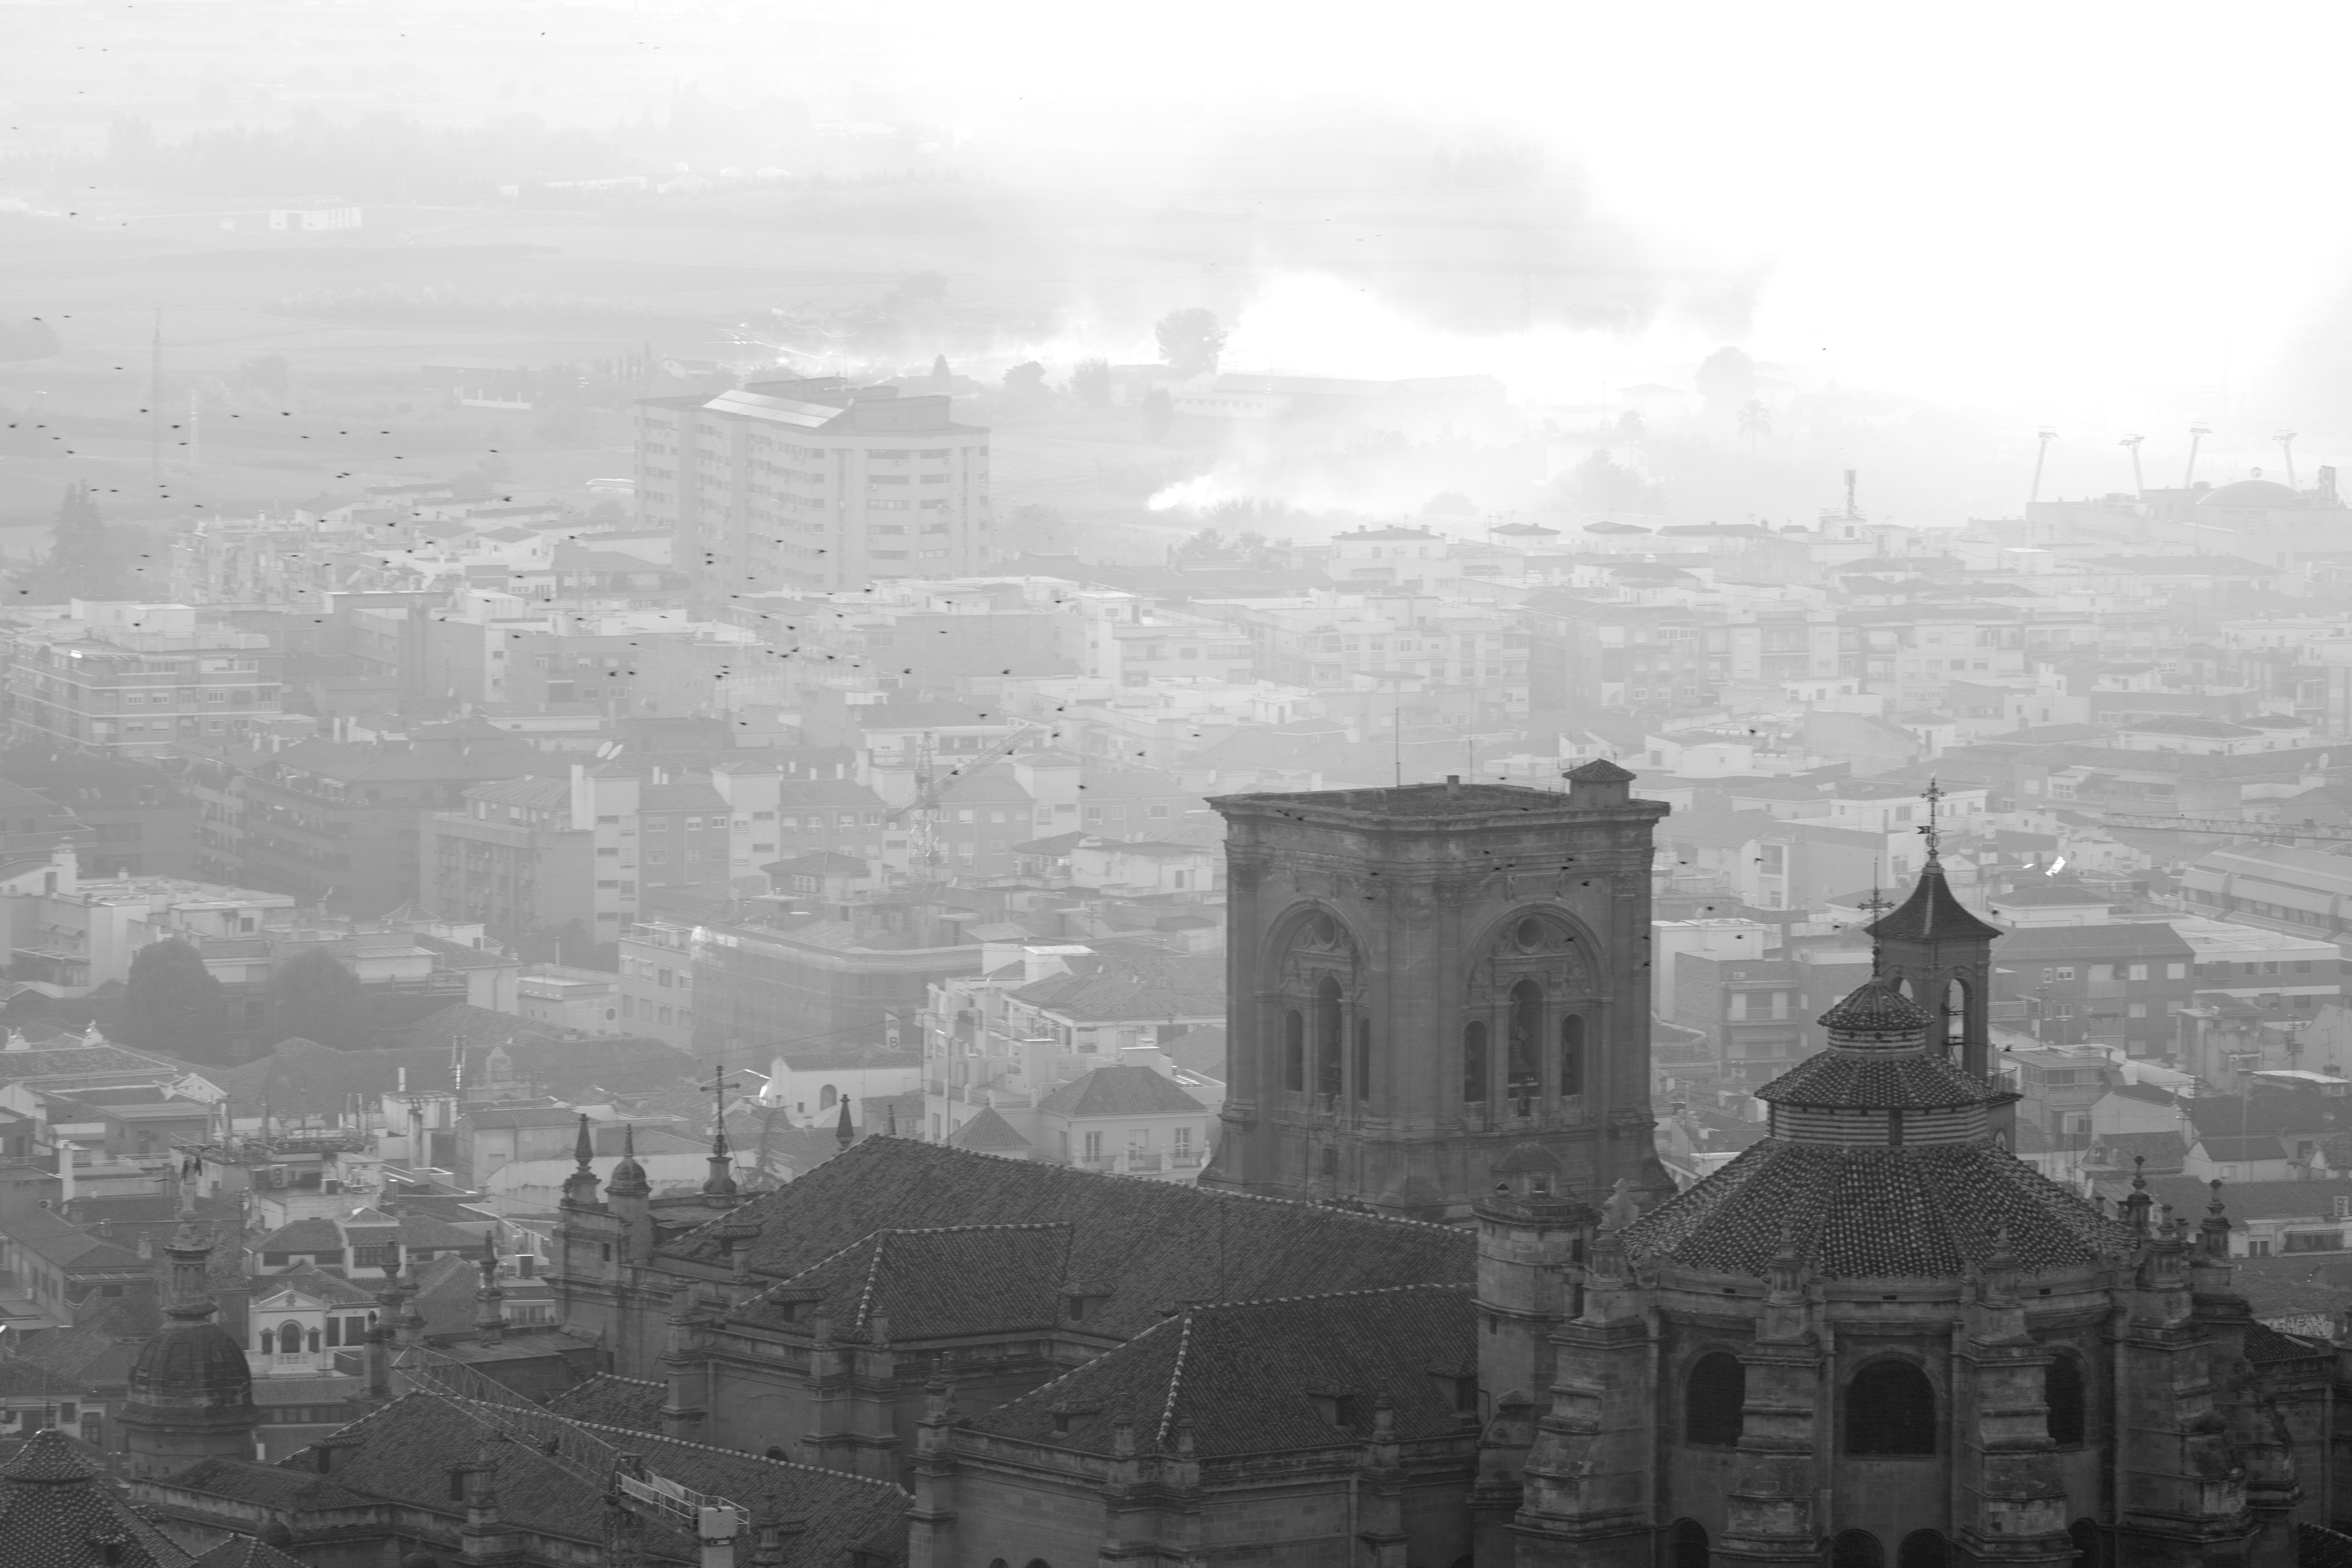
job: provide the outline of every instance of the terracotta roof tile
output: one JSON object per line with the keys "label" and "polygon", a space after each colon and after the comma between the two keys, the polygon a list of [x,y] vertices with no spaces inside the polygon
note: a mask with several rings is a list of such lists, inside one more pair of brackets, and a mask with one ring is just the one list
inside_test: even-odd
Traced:
{"label": "terracotta roof tile", "polygon": [[2026,1273],[2101,1265],[2130,1250],[2132,1232],[2007,1154],[1982,1144],[1941,1144],[1895,1147],[1809,1145],[1768,1138],[1625,1228],[1627,1251],[1700,1272],[1761,1278],[1787,1228],[1813,1274],[1829,1279],[1951,1278],[1985,1260],[1998,1229],[2006,1228],[2011,1252]]}
{"label": "terracotta roof tile", "polygon": [[[883,1228],[933,1229],[987,1225],[1067,1224],[1071,1233],[1068,1279],[1104,1285],[1108,1292],[1093,1321],[1109,1336],[1131,1336],[1158,1320],[1164,1306],[1181,1301],[1234,1301],[1407,1284],[1464,1282],[1475,1277],[1475,1239],[1462,1229],[1011,1160],[904,1139],[867,1138],[773,1192],[760,1195],[731,1212],[730,1218],[761,1227],[748,1251],[752,1268],[773,1278],[790,1278]],[[663,1250],[716,1260],[719,1240],[704,1226]]]}
{"label": "terracotta roof tile", "polygon": [[1171,1079],[1147,1067],[1132,1064],[1118,1064],[1097,1069],[1052,1091],[1039,1104],[1041,1112],[1075,1117],[1205,1113],[1206,1107]]}
{"label": "terracotta roof tile", "polygon": [[0,1471],[0,1539],[10,1568],[186,1568],[192,1557],[138,1513],[87,1447],[54,1429],[37,1433]]}
{"label": "terracotta roof tile", "polygon": [[1477,1348],[1471,1285],[1415,1286],[1187,1307],[1087,1364],[975,1420],[980,1431],[1058,1448],[1103,1453],[1112,1448],[1115,1421],[1123,1415],[1131,1424],[1139,1452],[1172,1450],[1180,1424],[1189,1422],[1196,1452],[1204,1458],[1360,1447],[1370,1434],[1377,1398],[1390,1399],[1399,1439],[1410,1442],[1471,1434],[1459,1412],[1457,1378],[1475,1375]]}
{"label": "terracotta roof tile", "polygon": [[623,1377],[610,1374],[596,1374],[548,1399],[545,1408],[570,1420],[656,1433],[661,1430],[660,1411],[667,1396],[666,1386],[659,1383]]}

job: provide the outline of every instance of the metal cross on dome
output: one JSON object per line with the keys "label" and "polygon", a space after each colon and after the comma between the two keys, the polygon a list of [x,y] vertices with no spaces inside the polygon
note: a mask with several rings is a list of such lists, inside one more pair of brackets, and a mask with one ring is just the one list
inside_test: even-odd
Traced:
{"label": "metal cross on dome", "polygon": [[[1869,896],[1859,904],[1865,916],[1864,932],[1895,907],[1894,901],[1885,896],[1880,886],[1874,865],[1873,884]],[[1874,938],[1871,946],[1871,961],[1874,978],[1881,973],[1882,952]]]}

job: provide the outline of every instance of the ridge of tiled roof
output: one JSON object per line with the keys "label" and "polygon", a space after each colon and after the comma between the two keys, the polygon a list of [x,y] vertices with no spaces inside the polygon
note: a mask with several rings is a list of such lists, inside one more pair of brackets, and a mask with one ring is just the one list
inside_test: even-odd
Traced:
{"label": "ridge of tiled roof", "polygon": [[[962,1229],[987,1224],[1066,1223],[1070,1228],[1069,1279],[1106,1283],[1108,1294],[1088,1318],[1108,1336],[1125,1337],[1157,1321],[1165,1304],[1181,1300],[1232,1301],[1411,1283],[1453,1283],[1475,1277],[1475,1239],[1455,1227],[1146,1180],[1125,1179],[905,1139],[866,1138],[773,1191],[753,1196],[724,1217],[760,1227],[747,1251],[755,1272],[786,1281],[884,1229]],[[716,1258],[720,1242],[708,1223],[662,1249],[672,1256]]]}
{"label": "ridge of tiled roof", "polygon": [[[536,1406],[501,1406],[501,1426],[519,1419],[556,1429],[569,1427],[617,1438],[611,1446],[638,1454],[655,1473],[690,1489],[723,1496],[758,1517],[768,1513],[805,1521],[794,1547],[812,1562],[829,1563],[855,1546],[888,1537],[892,1559],[903,1556],[908,1495],[892,1482],[776,1459],[621,1426],[567,1418]],[[467,1408],[470,1402],[412,1391],[342,1427],[336,1436],[358,1436],[334,1481],[360,1496],[400,1500],[444,1518],[451,1515],[446,1468],[454,1457],[472,1453],[496,1428]],[[527,1442],[501,1445],[498,1488],[503,1515],[517,1526],[573,1540],[602,1541],[601,1507],[593,1491]],[[316,1464],[308,1449],[281,1460],[280,1469],[299,1472]]]}
{"label": "ridge of tiled roof", "polygon": [[191,1568],[307,1568],[299,1560],[253,1536],[238,1535],[218,1542],[194,1560]]}
{"label": "ridge of tiled roof", "polygon": [[1825,1279],[1957,1278],[1991,1254],[1996,1232],[2006,1229],[2010,1252],[2027,1274],[2101,1265],[2126,1253],[2135,1243],[2130,1230],[2012,1156],[1984,1143],[1858,1146],[1801,1144],[1769,1137],[1624,1228],[1626,1250],[1696,1272],[1762,1279],[1786,1232],[1814,1275]]}
{"label": "ridge of tiled roof", "polygon": [[597,1373],[547,1399],[544,1408],[576,1423],[604,1425],[634,1431],[658,1433],[661,1429],[660,1411],[667,1397],[667,1385],[658,1382],[629,1378],[608,1373]]}
{"label": "ridge of tiled roof", "polygon": [[[1258,1454],[1358,1447],[1370,1429],[1378,1396],[1390,1398],[1398,1437],[1408,1442],[1457,1435],[1465,1430],[1454,1386],[1439,1375],[1442,1368],[1475,1369],[1476,1348],[1473,1285],[1433,1282],[1187,1305],[1122,1344],[980,1417],[971,1425],[992,1436],[1087,1453],[1111,1449],[1118,1419],[1126,1417],[1144,1451],[1171,1449],[1186,1424],[1198,1455],[1210,1461]],[[1333,1396],[1358,1400],[1353,1425],[1340,1426],[1319,1406]]]}

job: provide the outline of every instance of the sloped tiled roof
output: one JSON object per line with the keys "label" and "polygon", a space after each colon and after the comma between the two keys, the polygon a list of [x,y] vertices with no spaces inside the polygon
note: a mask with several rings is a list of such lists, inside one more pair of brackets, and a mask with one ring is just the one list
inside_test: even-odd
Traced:
{"label": "sloped tiled roof", "polygon": [[0,1539],[10,1568],[187,1568],[192,1556],[166,1537],[132,1507],[89,1448],[58,1430],[37,1433],[0,1471]]}
{"label": "sloped tiled roof", "polygon": [[[1458,1228],[1209,1191],[1175,1184],[1119,1178],[901,1139],[866,1138],[772,1193],[761,1194],[732,1212],[732,1219],[760,1226],[747,1260],[754,1270],[787,1279],[883,1228],[914,1229],[1062,1222],[1072,1229],[1068,1279],[1100,1284],[1106,1298],[1087,1317],[1108,1335],[1129,1336],[1158,1320],[1164,1306],[1181,1301],[1232,1301],[1405,1284],[1467,1282],[1475,1272],[1475,1239]],[[663,1249],[667,1252],[717,1260],[720,1241],[706,1226]]]}
{"label": "sloped tiled roof", "polygon": [[1128,1418],[1139,1452],[1171,1451],[1187,1422],[1196,1453],[1206,1458],[1360,1447],[1370,1432],[1378,1396],[1391,1400],[1397,1437],[1409,1444],[1463,1434],[1455,1378],[1475,1375],[1477,1344],[1470,1285],[1409,1286],[1317,1296],[1189,1306],[1092,1362],[973,1421],[981,1432],[1053,1448],[1100,1453],[1112,1448],[1117,1418]]}
{"label": "sloped tiled roof", "polygon": [[1041,1112],[1076,1117],[1201,1113],[1207,1108],[1166,1076],[1141,1065],[1117,1064],[1099,1068],[1055,1089],[1039,1103]]}
{"label": "sloped tiled roof", "polygon": [[1222,1016],[1225,1007],[1223,956],[1124,952],[1116,957],[1075,957],[1071,972],[1050,976],[1011,993],[1020,1001],[1077,1021],[1153,1022]]}
{"label": "sloped tiled roof", "polygon": [[948,1146],[974,1151],[1029,1151],[1034,1146],[992,1107],[986,1107],[950,1134],[945,1141]]}
{"label": "sloped tiled roof", "polygon": [[342,1249],[345,1245],[342,1234],[331,1219],[313,1216],[294,1220],[264,1237],[255,1249],[264,1252],[310,1252]]}
{"label": "sloped tiled roof", "polygon": [[299,1560],[251,1536],[237,1535],[218,1542],[194,1560],[191,1568],[307,1568]]}
{"label": "sloped tiled roof", "polygon": [[1871,935],[1882,940],[1941,941],[2002,938],[2004,932],[1967,909],[1951,891],[1940,866],[1932,863],[1923,872],[1905,903],[1867,928]]}
{"label": "sloped tiled roof", "polygon": [[2130,1250],[2132,1232],[2009,1155],[1982,1143],[1843,1147],[1766,1139],[1747,1149],[1722,1168],[1627,1226],[1622,1235],[1628,1251],[1699,1272],[1762,1279],[1786,1231],[1814,1275],[1829,1279],[1952,1278],[1990,1257],[1998,1229],[2006,1228],[2010,1251],[2027,1273],[2102,1264]]}
{"label": "sloped tiled roof", "polygon": [[1843,1051],[1833,1047],[1817,1053],[1755,1092],[1758,1098],[1772,1103],[1803,1106],[1872,1110],[1956,1108],[1988,1103],[1990,1092],[1948,1060],[1916,1053],[1882,1055]]}
{"label": "sloped tiled roof", "polygon": [[837,1339],[859,1343],[875,1338],[877,1319],[885,1322],[892,1343],[1003,1332],[1050,1332],[1059,1321],[1072,1239],[1067,1224],[1044,1224],[878,1230],[784,1282],[778,1291],[821,1303]]}
{"label": "sloped tiled roof", "polygon": [[[892,1484],[616,1427],[569,1421],[543,1411],[508,1406],[502,1419],[543,1423],[551,1432],[575,1426],[607,1445],[638,1454],[653,1473],[694,1490],[722,1496],[758,1517],[800,1520],[805,1528],[793,1541],[795,1555],[810,1563],[843,1561],[854,1546],[874,1551],[886,1563],[903,1561],[909,1496]],[[449,1500],[448,1465],[479,1452],[485,1442],[482,1422],[449,1400],[412,1393],[359,1419],[337,1434],[362,1439],[349,1448],[333,1481],[343,1490],[449,1518],[463,1514]],[[599,1490],[548,1459],[532,1442],[498,1444],[497,1490],[506,1520],[529,1531],[602,1545],[604,1504]],[[690,1551],[692,1542],[649,1529],[648,1547]],[[306,1450],[283,1461],[289,1472],[315,1466],[315,1455]]]}
{"label": "sloped tiled roof", "polygon": [[547,1399],[545,1408],[570,1420],[656,1433],[661,1430],[660,1411],[667,1397],[664,1384],[599,1373]]}

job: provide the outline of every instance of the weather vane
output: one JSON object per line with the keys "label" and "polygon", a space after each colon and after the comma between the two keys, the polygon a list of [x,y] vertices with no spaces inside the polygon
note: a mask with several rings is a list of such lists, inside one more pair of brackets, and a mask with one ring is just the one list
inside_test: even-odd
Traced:
{"label": "weather vane", "polygon": [[1918,830],[1926,838],[1928,862],[1934,863],[1937,862],[1940,844],[1940,831],[1938,818],[1938,808],[1947,792],[1942,790],[1937,780],[1932,775],[1928,785],[1922,793],[1927,802],[1928,822]]}

